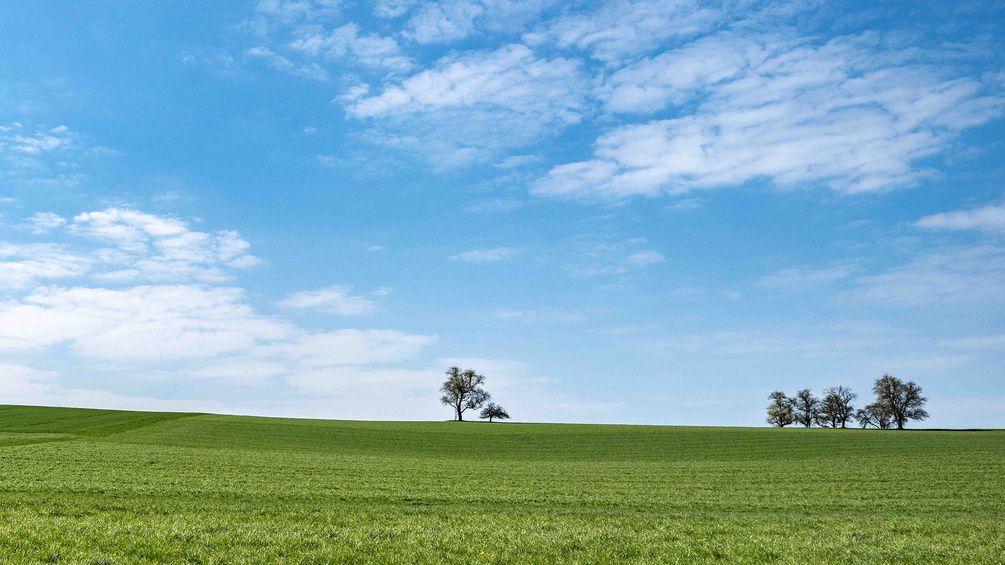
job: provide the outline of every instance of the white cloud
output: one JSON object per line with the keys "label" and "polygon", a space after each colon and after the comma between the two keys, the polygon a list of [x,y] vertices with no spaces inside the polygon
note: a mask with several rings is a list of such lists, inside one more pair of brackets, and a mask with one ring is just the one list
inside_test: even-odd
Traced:
{"label": "white cloud", "polygon": [[926,307],[945,306],[954,307],[967,304],[987,307],[1005,302],[1005,248],[989,245],[935,251],[921,256],[904,265],[898,266],[879,274],[858,277],[854,281],[854,288],[843,295],[854,301],[868,301],[896,307]]}
{"label": "white cloud", "polygon": [[373,120],[375,141],[432,156],[440,165],[448,166],[483,161],[505,149],[527,145],[579,121],[585,106],[585,81],[579,61],[561,58],[540,59],[524,45],[508,45],[491,52],[473,52],[445,58],[433,68],[418,73],[371,96],[360,96],[346,103],[346,111],[352,118]]}
{"label": "white cloud", "polygon": [[629,265],[637,267],[644,267],[665,262],[665,259],[663,255],[653,250],[645,250],[629,254],[625,261]]}
{"label": "white cloud", "polygon": [[316,309],[343,316],[354,316],[372,313],[378,307],[375,302],[363,296],[352,294],[352,285],[335,285],[312,291],[304,291],[293,293],[280,302],[280,306],[299,309]]}
{"label": "white cloud", "polygon": [[697,209],[702,207],[702,200],[697,198],[684,198],[670,205],[668,209],[674,212],[683,212]]}
{"label": "white cloud", "polygon": [[520,254],[522,250],[510,247],[496,247],[498,248],[475,249],[450,256],[449,260],[471,263],[485,263],[506,261]]}
{"label": "white cloud", "polygon": [[77,214],[70,222],[52,213],[37,213],[26,222],[34,234],[41,235],[65,227],[64,235],[76,236],[76,240],[63,244],[44,243],[22,244],[0,243],[0,286],[15,289],[26,288],[41,280],[90,276],[93,280],[120,283],[140,281],[176,281],[222,282],[232,278],[228,270],[248,268],[260,261],[248,253],[249,245],[237,232],[225,230],[209,233],[192,230],[182,220],[119,208]]}
{"label": "white cloud", "polygon": [[420,43],[427,43],[448,42],[462,39],[476,31],[475,19],[484,13],[484,8],[480,2],[465,0],[446,0],[442,2],[432,2],[424,4],[420,10],[409,19],[408,26],[408,35]]}
{"label": "white cloud", "polygon": [[585,50],[598,60],[613,63],[652,51],[673,39],[679,40],[709,29],[723,18],[723,13],[700,2],[689,0],[660,0],[656,1],[615,0],[602,3],[594,9],[583,13],[570,13],[546,23],[538,30],[524,35],[524,40],[532,45],[553,44],[561,48]]}
{"label": "white cloud", "polygon": [[520,209],[527,205],[526,201],[509,198],[494,198],[475,202],[465,207],[465,211],[475,213],[491,214],[496,213],[508,212]]}
{"label": "white cloud", "polygon": [[412,66],[411,60],[403,54],[396,41],[391,37],[383,37],[376,34],[364,34],[356,23],[350,23],[338,27],[330,31],[320,26],[309,26],[298,29],[295,33],[296,38],[289,43],[288,47],[293,50],[311,56],[320,56],[330,59],[347,59],[367,66],[384,68],[397,72],[408,71]]}
{"label": "white cloud", "polygon": [[327,71],[316,63],[313,62],[304,64],[294,62],[287,57],[274,52],[267,47],[261,46],[245,49],[245,55],[254,58],[262,60],[272,68],[276,70],[283,71],[295,76],[322,82],[328,81],[330,77]]}
{"label": "white cloud", "polygon": [[596,94],[604,103],[607,111],[619,113],[649,113],[660,110],[672,104],[680,104],[718,84],[734,78],[747,69],[750,64],[762,62],[767,53],[764,46],[729,33],[702,38],[677,49],[622,67],[604,78],[604,82]]}
{"label": "white cloud", "polygon": [[460,40],[481,32],[520,31],[534,18],[547,8],[558,3],[554,0],[443,0],[434,2],[425,2],[412,14],[406,25],[406,35],[419,43],[442,43]]}
{"label": "white cloud", "polygon": [[213,357],[225,353],[248,349],[261,341],[285,338],[296,331],[290,324],[256,315],[243,301],[244,293],[241,289],[182,285],[141,286],[124,289],[40,287],[20,299],[0,303],[0,349],[13,350],[37,349],[67,343],[72,351],[86,358],[123,361],[173,361]]}
{"label": "white cloud", "polygon": [[758,282],[760,286],[790,292],[795,292],[815,289],[832,283],[846,279],[856,270],[854,266],[847,264],[839,264],[826,267],[794,267],[781,270],[761,278]]}
{"label": "white cloud", "polygon": [[497,319],[504,320],[515,320],[533,323],[564,322],[580,322],[588,319],[586,313],[579,311],[573,311],[555,308],[546,308],[544,309],[497,309],[492,312],[492,316]]}
{"label": "white cloud", "polygon": [[587,234],[573,239],[570,255],[574,256],[574,261],[570,266],[570,272],[575,276],[588,277],[602,275],[617,275],[643,270],[666,261],[665,257],[656,250],[642,248],[647,242],[646,238],[631,238],[621,241],[617,241],[591,234]]}
{"label": "white cloud", "polygon": [[61,125],[45,131],[38,131],[32,134],[20,133],[25,128],[19,123],[15,123],[11,126],[6,126],[4,130],[0,131],[0,151],[8,150],[33,156],[70,146],[74,143],[75,136],[66,125]]}
{"label": "white cloud", "polygon": [[329,16],[339,13],[341,0],[260,0],[255,7],[256,13],[269,18],[274,18],[285,23],[291,23],[302,20]]}
{"label": "white cloud", "polygon": [[408,12],[420,0],[373,0],[372,4],[375,13],[378,17],[385,18],[397,18],[402,16]]}
{"label": "white cloud", "polygon": [[693,108],[679,117],[617,127],[596,140],[594,159],[556,166],[534,186],[534,192],[543,196],[606,199],[656,195],[745,183],[763,177],[782,187],[821,183],[841,193],[870,192],[908,186],[933,173],[915,166],[917,160],[940,153],[962,130],[1000,115],[1005,101],[974,78],[958,78],[950,66],[930,63],[909,48],[889,51],[877,35],[841,36],[821,45],[782,38],[744,38],[722,33],[629,67],[613,75],[599,91],[612,111],[646,112],[687,101]]}
{"label": "white cloud", "polygon": [[[258,313],[242,288],[212,284],[147,284],[111,287],[95,286],[94,279],[110,263],[125,265],[148,277],[142,262],[158,258],[182,265],[221,264],[246,261],[248,245],[233,232],[197,233],[182,219],[114,208],[76,215],[61,234],[108,246],[77,252],[56,243],[0,244],[0,283],[13,290],[0,304],[0,355],[32,361],[0,366],[0,375],[7,402],[149,409],[189,409],[227,412],[399,417],[417,414],[415,405],[421,401],[420,415],[439,414],[434,397],[440,370],[427,371],[428,361],[420,361],[420,368],[408,367],[439,337],[385,329],[308,330],[282,317]],[[154,398],[101,391],[112,378],[118,391],[139,388],[152,381],[172,384],[195,395],[221,383],[276,387],[284,398],[214,401]],[[346,315],[372,310],[372,300],[350,294],[348,287],[331,287],[288,296],[289,306],[329,308]],[[81,280],[76,286],[34,286],[37,281],[58,278]],[[41,358],[50,370],[42,371],[30,366]],[[382,286],[369,295],[386,296],[391,290]],[[381,409],[364,408],[376,398],[381,398]]]}
{"label": "white cloud", "polygon": [[[573,123],[579,120],[577,111],[581,104],[573,94],[574,83],[579,80],[579,67],[576,62],[565,59],[542,60],[536,58],[529,49],[521,45],[509,45],[489,53],[472,53],[462,57],[445,59],[434,69],[427,70],[406,79],[399,85],[387,88],[381,94],[361,99],[348,107],[350,114],[362,118],[397,114],[426,112],[449,107],[475,108],[485,106],[502,108],[521,114],[534,114],[551,121]],[[532,95],[539,92],[551,92],[561,95],[559,100],[544,100]]]}
{"label": "white cloud", "polygon": [[94,276],[109,281],[130,281],[140,279],[163,281],[170,280],[196,280],[204,282],[218,282],[226,280],[230,277],[221,267],[237,269],[247,268],[258,264],[259,260],[248,253],[250,245],[236,231],[225,230],[209,233],[192,230],[182,220],[119,208],[110,208],[103,210],[76,215],[68,226],[69,233],[114,245],[114,250],[99,250],[91,253],[105,268]]}
{"label": "white cloud", "polygon": [[61,245],[42,243],[17,245],[19,244],[0,243],[0,289],[24,289],[42,280],[79,277],[90,271],[94,260],[72,253]]}
{"label": "white cloud", "polygon": [[66,224],[66,219],[54,213],[48,212],[39,212],[30,217],[27,221],[28,225],[33,232],[37,234],[44,233],[62,226]]}
{"label": "white cloud", "polygon": [[74,187],[88,177],[78,160],[84,156],[111,152],[105,148],[89,147],[82,145],[78,135],[65,125],[48,128],[39,127],[33,128],[20,122],[12,122],[5,125],[0,123],[0,181],[6,180],[22,184]]}
{"label": "white cloud", "polygon": [[936,230],[978,230],[993,234],[1005,234],[1005,205],[989,205],[980,208],[929,215],[919,219],[914,225],[922,228]]}
{"label": "white cloud", "polygon": [[336,366],[398,363],[413,358],[428,346],[438,342],[438,336],[408,334],[400,331],[374,329],[368,330],[345,329],[300,335],[288,341],[275,345],[274,349],[277,355],[294,363],[298,369],[315,369]]}
{"label": "white cloud", "polygon": [[[394,330],[373,329],[308,332],[287,321],[259,314],[246,303],[243,289],[186,285],[141,286],[124,289],[47,287],[36,289],[23,298],[0,303],[0,350],[9,353],[39,352],[63,345],[81,363],[97,363],[106,370],[135,370],[138,375],[153,370],[181,379],[221,380],[251,384],[274,378],[299,379],[305,374],[317,382],[332,368],[353,367],[359,372],[409,360],[439,339],[435,336],[410,334]],[[373,392],[381,383],[359,383]]]}

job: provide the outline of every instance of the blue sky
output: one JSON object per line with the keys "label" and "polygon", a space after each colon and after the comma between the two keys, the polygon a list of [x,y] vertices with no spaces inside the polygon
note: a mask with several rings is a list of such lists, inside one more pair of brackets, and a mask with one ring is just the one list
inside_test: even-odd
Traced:
{"label": "blue sky", "polygon": [[872,380],[886,372],[920,383],[930,398],[931,427],[1005,426],[1005,121],[1005,12],[994,2],[902,3],[618,1],[596,2],[264,0],[257,2],[14,2],[0,26],[0,402],[372,419],[447,419],[436,390],[447,365],[470,366],[486,374],[489,389],[517,420],[683,424],[761,425],[769,391],[849,385],[866,399]]}

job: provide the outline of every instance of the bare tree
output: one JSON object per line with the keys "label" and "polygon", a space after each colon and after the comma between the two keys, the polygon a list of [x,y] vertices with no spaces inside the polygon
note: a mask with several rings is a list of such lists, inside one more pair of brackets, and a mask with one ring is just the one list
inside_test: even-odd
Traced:
{"label": "bare tree", "polygon": [[910,420],[925,420],[929,415],[924,408],[927,398],[923,396],[921,388],[912,381],[904,382],[890,374],[884,374],[881,378],[877,379],[874,385],[873,390],[877,398],[876,403],[882,406],[892,419],[898,430],[903,430],[906,422]]}
{"label": "bare tree", "polygon": [[771,402],[767,409],[767,422],[774,426],[782,428],[795,422],[795,416],[793,406],[793,400],[786,396],[784,392],[778,391],[774,391],[768,397]]}
{"label": "bare tree", "polygon": [[450,367],[446,372],[447,378],[441,387],[441,402],[445,405],[450,406],[454,409],[456,421],[463,421],[463,413],[469,409],[477,410],[492,397],[483,387],[485,376],[476,373],[470,369],[462,371],[457,367]]}
{"label": "bare tree", "polygon": [[892,424],[892,418],[890,414],[884,406],[878,403],[871,403],[864,408],[856,411],[855,418],[863,429],[870,426],[881,429],[889,429]]}
{"label": "bare tree", "polygon": [[830,388],[825,391],[825,396],[820,406],[817,422],[823,427],[839,428],[845,428],[848,421],[853,419],[855,412],[852,403],[858,396],[846,387],[839,386]]}
{"label": "bare tree", "polygon": [[504,419],[509,419],[510,417],[503,407],[494,403],[490,402],[486,407],[481,410],[480,417],[482,419],[488,419],[490,423],[495,419],[503,420]]}
{"label": "bare tree", "polygon": [[820,406],[820,400],[812,395],[811,390],[805,389],[798,391],[793,401],[795,417],[795,421],[803,425],[807,428],[811,427],[818,417]]}

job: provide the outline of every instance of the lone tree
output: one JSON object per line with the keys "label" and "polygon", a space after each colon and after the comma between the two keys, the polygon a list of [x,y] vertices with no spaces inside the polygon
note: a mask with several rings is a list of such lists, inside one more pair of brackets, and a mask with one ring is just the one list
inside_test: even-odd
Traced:
{"label": "lone tree", "polygon": [[925,420],[929,415],[924,408],[927,398],[923,396],[921,388],[912,381],[904,382],[890,374],[884,374],[881,378],[877,379],[874,385],[873,390],[877,397],[876,404],[880,405],[896,426],[898,430],[903,430],[906,422],[910,420]]}
{"label": "lone tree", "polygon": [[768,397],[771,402],[767,409],[767,422],[771,425],[782,428],[795,422],[795,416],[793,408],[793,400],[787,397],[784,392],[778,391],[774,391]]}
{"label": "lone tree", "polygon": [[813,395],[810,389],[799,390],[793,400],[795,417],[795,421],[803,425],[807,428],[811,427],[813,423],[817,421],[820,407],[820,400]]}
{"label": "lone tree", "polygon": [[495,419],[503,420],[505,419],[509,419],[510,417],[503,407],[494,403],[490,402],[486,407],[481,410],[480,417],[482,419],[488,419],[490,423]]}
{"label": "lone tree", "polygon": [[820,406],[817,421],[822,427],[838,428],[837,427],[845,428],[848,421],[854,419],[855,411],[852,403],[858,396],[846,387],[839,386],[830,388],[825,391],[825,396]]}
{"label": "lone tree", "polygon": [[492,397],[483,387],[485,376],[476,373],[470,369],[462,371],[456,366],[449,368],[446,372],[447,378],[440,389],[442,403],[453,408],[455,412],[455,419],[463,422],[463,413],[469,409],[477,410]]}
{"label": "lone tree", "polygon": [[862,409],[858,409],[855,414],[855,418],[863,429],[870,426],[881,429],[888,429],[891,427],[892,419],[886,408],[878,403],[872,403]]}

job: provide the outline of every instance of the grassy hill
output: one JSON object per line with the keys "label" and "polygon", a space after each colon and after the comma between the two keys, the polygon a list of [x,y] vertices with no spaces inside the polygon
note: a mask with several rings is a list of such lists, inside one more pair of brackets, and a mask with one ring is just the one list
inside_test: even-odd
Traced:
{"label": "grassy hill", "polygon": [[3,560],[37,562],[322,562],[693,561],[868,562],[1001,562],[1005,548],[1005,431],[881,431],[526,424],[358,422],[0,406],[0,554]]}

